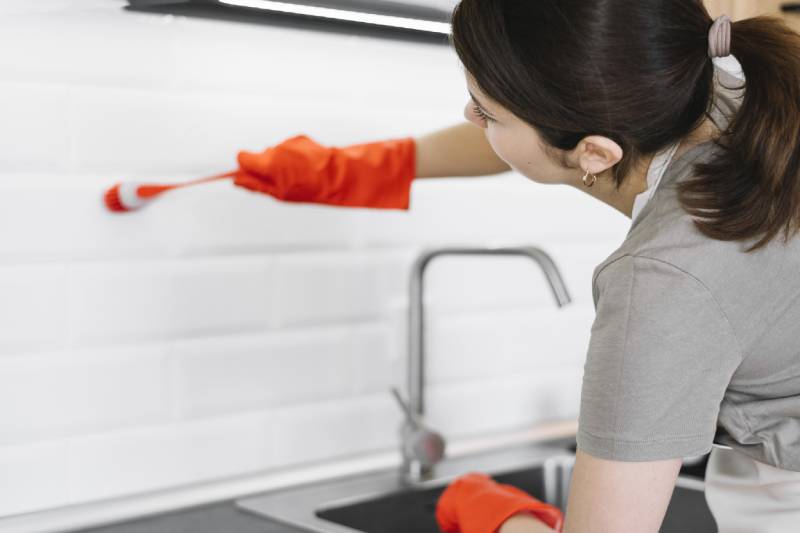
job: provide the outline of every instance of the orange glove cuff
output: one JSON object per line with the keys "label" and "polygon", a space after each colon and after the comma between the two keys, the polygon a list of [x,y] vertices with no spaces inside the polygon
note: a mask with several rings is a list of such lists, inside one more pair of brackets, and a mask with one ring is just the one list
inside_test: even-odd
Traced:
{"label": "orange glove cuff", "polygon": [[283,201],[320,203],[353,207],[408,209],[410,202],[410,188],[416,172],[416,145],[413,137],[358,144],[342,147],[330,147],[321,145],[305,135],[297,135],[259,153],[240,151],[237,158],[240,166],[234,178],[234,183],[251,190],[268,194]]}
{"label": "orange glove cuff", "polygon": [[440,529],[446,533],[495,533],[506,520],[519,513],[530,513],[556,531],[563,531],[563,514],[559,508],[541,501],[521,490],[510,485],[497,483],[488,476],[481,473],[471,473],[460,477],[450,484],[437,502],[436,517]]}

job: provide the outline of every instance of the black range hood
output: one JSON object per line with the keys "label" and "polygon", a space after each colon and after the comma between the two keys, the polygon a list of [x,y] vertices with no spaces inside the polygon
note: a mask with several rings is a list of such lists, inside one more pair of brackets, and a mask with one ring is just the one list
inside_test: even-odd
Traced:
{"label": "black range hood", "polygon": [[384,0],[171,0],[129,0],[125,10],[200,17],[239,22],[276,25],[349,34],[358,34],[407,40],[413,40],[444,44],[449,44],[451,10],[446,8],[447,2],[439,0],[428,5],[421,1],[411,2]]}

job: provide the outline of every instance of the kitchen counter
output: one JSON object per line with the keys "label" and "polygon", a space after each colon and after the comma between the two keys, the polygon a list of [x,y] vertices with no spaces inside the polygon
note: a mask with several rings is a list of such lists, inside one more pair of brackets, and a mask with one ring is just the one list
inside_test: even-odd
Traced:
{"label": "kitchen counter", "polygon": [[[249,513],[238,508],[232,499],[227,501],[181,509],[171,512],[135,519],[100,527],[78,530],[83,533],[308,533],[303,530],[284,525]],[[575,442],[574,436],[543,440],[540,444],[568,447]]]}
{"label": "kitchen counter", "polygon": [[279,524],[243,511],[236,507],[233,500],[230,501],[191,508],[103,527],[81,530],[86,533],[246,533],[306,533],[301,530]]}
{"label": "kitchen counter", "polygon": [[[86,529],[73,529],[61,530],[83,533],[308,533],[307,531],[280,523],[248,512],[236,506],[235,501],[248,496],[242,495],[234,498],[198,505],[179,508],[172,511],[156,513],[101,526],[97,526]],[[684,463],[680,473],[700,480],[704,478],[707,459],[707,454],[701,461]],[[575,435],[544,438],[537,441],[543,445],[561,447],[575,451]],[[252,495],[261,493],[256,491]]]}

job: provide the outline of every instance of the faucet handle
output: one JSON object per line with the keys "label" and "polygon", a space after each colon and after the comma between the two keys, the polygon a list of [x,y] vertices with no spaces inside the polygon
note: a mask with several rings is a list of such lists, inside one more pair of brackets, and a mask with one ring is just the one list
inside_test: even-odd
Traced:
{"label": "faucet handle", "polygon": [[396,387],[392,387],[391,391],[407,418],[401,429],[401,436],[402,440],[401,447],[404,459],[409,469],[411,464],[415,464],[424,471],[429,470],[444,457],[446,446],[444,438],[438,433],[426,427],[420,420],[400,394]]}
{"label": "faucet handle", "polygon": [[391,391],[394,397],[397,401],[402,411],[405,413],[407,422],[416,429],[421,429],[422,425],[419,419],[415,413],[413,413],[408,402],[404,399],[399,391],[396,387],[391,387]]}

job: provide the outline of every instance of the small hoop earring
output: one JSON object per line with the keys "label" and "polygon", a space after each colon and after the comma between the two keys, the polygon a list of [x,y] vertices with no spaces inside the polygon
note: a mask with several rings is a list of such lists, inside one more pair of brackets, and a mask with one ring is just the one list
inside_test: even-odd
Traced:
{"label": "small hoop earring", "polygon": [[597,176],[593,174],[591,174],[591,175],[593,179],[592,179],[591,183],[587,183],[587,177],[590,175],[588,169],[582,179],[583,183],[588,187],[592,187],[596,181],[597,180]]}

